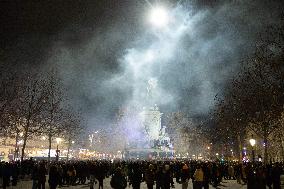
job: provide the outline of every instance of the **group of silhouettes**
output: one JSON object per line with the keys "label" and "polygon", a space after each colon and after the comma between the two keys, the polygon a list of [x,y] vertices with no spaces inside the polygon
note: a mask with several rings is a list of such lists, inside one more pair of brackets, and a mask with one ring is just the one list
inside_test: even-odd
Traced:
{"label": "group of silhouettes", "polygon": [[55,189],[59,187],[64,187],[73,185],[87,185],[91,189],[98,188],[103,189],[105,179],[109,178],[111,187],[115,189],[125,189],[128,185],[135,189],[139,189],[144,181],[148,189],[167,189],[174,188],[177,184],[181,185],[182,189],[187,189],[190,183],[194,189],[208,189],[210,185],[217,188],[223,180],[236,180],[238,184],[247,185],[247,189],[264,189],[267,187],[270,189],[281,189],[280,177],[283,172],[283,163],[273,163],[265,164],[258,162],[245,163],[212,161],[176,160],[166,160],[161,161],[155,160],[116,160],[112,161],[108,160],[68,161],[46,162],[48,161],[35,161],[31,159],[27,160],[14,162],[0,162],[0,177],[2,181],[2,188],[5,189],[10,186],[16,186],[19,180],[26,178],[31,178],[32,182],[32,189],[44,189],[47,183],[50,189]]}

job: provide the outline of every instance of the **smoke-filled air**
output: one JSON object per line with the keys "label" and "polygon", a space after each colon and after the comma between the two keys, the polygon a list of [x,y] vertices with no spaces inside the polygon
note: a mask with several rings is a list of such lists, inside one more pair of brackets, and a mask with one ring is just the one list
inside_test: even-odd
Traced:
{"label": "smoke-filled air", "polygon": [[[267,16],[272,15],[277,16],[277,12],[271,12],[270,6],[276,8],[277,3],[271,3],[268,8],[265,3],[255,4],[249,1],[226,1],[202,6],[193,1],[182,1],[178,3],[169,2],[149,3],[140,1],[131,3],[129,8],[114,4],[124,11],[117,18],[113,15],[103,21],[104,26],[97,26],[95,22],[85,28],[80,28],[76,25],[72,24],[59,34],[58,40],[53,41],[50,45],[48,64],[56,63],[60,67],[62,77],[65,83],[74,93],[74,105],[82,107],[90,127],[105,127],[114,117],[119,108],[129,106],[144,107],[147,100],[149,81],[154,81],[154,89],[151,94],[153,102],[161,107],[163,112],[169,112],[181,110],[188,112],[190,116],[206,116],[214,106],[214,99],[217,94],[221,94],[228,78],[238,71],[239,64],[246,52],[250,50],[257,34],[262,28],[264,23],[268,25],[278,21]],[[155,25],[159,18],[151,18],[151,9],[157,8],[167,11],[167,24]],[[262,14],[258,14],[256,7],[263,7]],[[87,27],[92,27],[94,32],[90,34]],[[72,37],[80,41],[72,43]],[[129,13],[129,9],[134,9]]]}
{"label": "smoke-filled air", "polygon": [[[250,65],[243,63],[256,58],[250,58],[258,49],[259,40],[269,27],[273,28],[283,22],[282,1],[226,0],[129,0],[122,1],[110,0],[98,1],[89,0],[70,3],[66,2],[55,4],[49,2],[33,5],[23,4],[22,12],[15,18],[10,12],[9,23],[18,27],[12,27],[8,24],[3,24],[7,30],[2,38],[4,46],[0,50],[1,69],[8,70],[9,64],[15,75],[24,75],[32,70],[36,70],[34,75],[19,80],[27,82],[29,86],[35,86],[28,82],[32,78],[48,78],[54,86],[49,90],[60,89],[66,101],[57,106],[61,109],[68,109],[68,113],[77,112],[80,122],[84,129],[78,133],[91,144],[83,145],[100,151],[117,152],[127,148],[131,149],[156,147],[163,151],[162,147],[166,146],[170,152],[179,151],[195,155],[202,154],[214,141],[214,136],[206,136],[217,131],[211,129],[219,126],[223,117],[234,115],[237,110],[249,110],[236,107],[241,98],[236,102],[227,101],[235,106],[231,113],[220,117],[220,112],[224,112],[232,107],[221,109],[231,94],[237,94],[241,87],[231,82],[244,80],[245,69],[252,69]],[[34,123],[51,112],[44,109],[34,116]],[[228,145],[238,141],[232,133]],[[258,116],[260,111],[252,108],[254,113],[243,115]],[[42,97],[39,102],[47,103],[48,97]],[[271,51],[277,52],[273,47],[269,47]],[[252,122],[248,117],[246,125]],[[25,137],[31,131],[26,129]],[[236,120],[246,120],[237,116]],[[3,73],[3,78],[9,78]],[[42,85],[42,90],[48,87]],[[19,121],[24,114],[19,115]],[[93,144],[98,132],[98,138]],[[106,140],[112,137],[112,141]],[[51,72],[57,76],[52,76]]]}

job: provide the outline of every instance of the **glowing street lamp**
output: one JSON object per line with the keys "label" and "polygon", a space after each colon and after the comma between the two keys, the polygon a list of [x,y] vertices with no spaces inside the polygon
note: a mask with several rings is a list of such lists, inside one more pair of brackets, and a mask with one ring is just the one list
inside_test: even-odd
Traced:
{"label": "glowing street lamp", "polygon": [[169,18],[168,13],[166,9],[162,7],[156,7],[152,8],[152,9],[150,13],[149,20],[152,25],[157,27],[160,28],[165,27],[169,22]]}
{"label": "glowing street lamp", "polygon": [[256,140],[252,138],[252,139],[249,140],[250,143],[252,147],[254,147],[256,143]]}
{"label": "glowing street lamp", "polygon": [[62,140],[61,138],[56,138],[56,142],[58,146]]}
{"label": "glowing street lamp", "polygon": [[251,139],[249,140],[250,144],[252,147],[252,161],[256,160],[255,159],[255,154],[254,147],[256,143],[256,141],[253,137],[253,135],[251,135]]}

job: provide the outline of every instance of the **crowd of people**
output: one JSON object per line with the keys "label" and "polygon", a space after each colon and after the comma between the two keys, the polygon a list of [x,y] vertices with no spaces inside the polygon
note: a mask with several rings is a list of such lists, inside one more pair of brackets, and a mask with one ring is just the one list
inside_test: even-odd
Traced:
{"label": "crowd of people", "polygon": [[82,161],[70,161],[66,162],[62,161],[48,163],[45,161],[36,162],[31,159],[20,162],[2,162],[0,165],[0,177],[2,180],[2,187],[5,189],[10,185],[17,186],[18,180],[29,177],[32,181],[32,189],[44,189],[47,181],[50,189],[55,189],[62,186],[79,185],[84,185],[88,184],[90,189],[93,189],[97,183],[99,189],[103,189],[104,178],[110,177],[110,184],[113,189],[125,189],[128,185],[135,189],[140,189],[141,183],[145,182],[148,189],[166,189],[175,188],[175,185],[181,184],[182,189],[187,189],[189,184],[193,184],[193,189],[208,189],[210,185],[217,187],[225,179],[233,179],[240,184],[247,185],[247,189],[265,189],[266,185],[270,189],[281,189],[280,176],[283,172],[283,164],[279,163],[270,163],[266,165],[259,162],[252,163],[218,162],[184,161],[146,161],[141,160],[115,161],[102,160]]}

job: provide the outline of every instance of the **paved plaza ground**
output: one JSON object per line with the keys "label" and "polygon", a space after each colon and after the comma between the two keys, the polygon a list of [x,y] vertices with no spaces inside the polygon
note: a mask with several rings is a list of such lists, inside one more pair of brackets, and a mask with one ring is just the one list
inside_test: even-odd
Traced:
{"label": "paved plaza ground", "polygon": [[[236,183],[236,180],[226,180],[220,184],[222,185],[217,188],[221,189],[246,189],[246,185],[241,185]],[[8,189],[32,189],[32,182],[30,181],[20,181],[17,186],[11,187],[13,186],[8,187]],[[66,186],[60,188],[62,189],[87,189],[90,187],[87,185],[78,185],[76,186]],[[110,184],[110,178],[108,178],[104,180],[104,189],[111,189]],[[148,189],[144,181],[141,185],[141,189]],[[179,184],[175,183],[175,189],[181,189],[181,184]],[[192,184],[190,181],[188,189],[192,189]],[[95,189],[98,189],[98,184],[96,184]],[[46,183],[46,189],[49,189],[48,185]],[[132,188],[131,186],[129,187],[128,185],[127,189],[131,189]],[[210,185],[210,189],[213,189],[212,185],[211,187]],[[155,186],[154,187],[155,189]]]}

